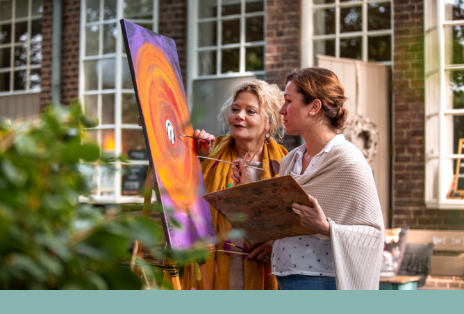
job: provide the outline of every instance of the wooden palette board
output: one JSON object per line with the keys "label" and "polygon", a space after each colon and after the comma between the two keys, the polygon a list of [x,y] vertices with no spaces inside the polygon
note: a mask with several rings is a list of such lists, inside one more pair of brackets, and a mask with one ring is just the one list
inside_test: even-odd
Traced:
{"label": "wooden palette board", "polygon": [[252,244],[289,237],[314,234],[315,232],[301,226],[300,216],[292,210],[292,203],[297,203],[311,207],[314,207],[307,194],[291,175],[288,175],[242,185],[208,194],[203,195],[204,199],[223,215],[228,222],[235,228],[244,232],[244,237]]}

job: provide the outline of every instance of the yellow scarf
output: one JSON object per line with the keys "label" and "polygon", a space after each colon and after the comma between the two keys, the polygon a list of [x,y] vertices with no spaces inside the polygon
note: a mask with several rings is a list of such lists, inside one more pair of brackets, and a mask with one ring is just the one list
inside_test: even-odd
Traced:
{"label": "yellow scarf", "polygon": [[[252,260],[244,259],[244,278],[245,290],[277,290],[277,282],[274,275],[270,275],[271,271],[270,263],[265,263],[259,262],[255,259]],[[202,169],[207,192],[210,193],[228,188],[232,186],[233,182],[231,178],[232,170],[231,165],[226,163],[209,160],[202,161]],[[209,257],[206,262],[209,280],[211,289],[218,290],[229,290],[229,276],[230,272],[229,263],[229,256],[221,252],[217,252]],[[278,144],[271,138],[264,146],[262,163],[261,180],[279,176],[280,161],[288,152],[283,146]],[[236,149],[233,149],[234,139],[229,135],[224,135],[216,138],[216,144],[210,156],[213,158],[231,162],[237,159]],[[214,226],[219,239],[219,244],[217,248],[223,250],[224,241],[228,239],[232,227],[226,219],[210,206]],[[198,267],[195,272],[194,266],[185,266],[181,281],[182,289],[190,289],[196,286],[195,273],[198,273]],[[245,239],[246,246],[251,250],[255,249],[258,245],[251,246]]]}

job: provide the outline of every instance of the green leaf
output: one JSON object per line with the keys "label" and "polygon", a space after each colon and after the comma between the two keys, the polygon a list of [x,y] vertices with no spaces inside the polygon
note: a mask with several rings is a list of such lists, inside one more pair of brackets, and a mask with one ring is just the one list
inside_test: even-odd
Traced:
{"label": "green leaf", "polygon": [[18,187],[20,187],[24,185],[27,179],[27,174],[23,171],[21,169],[17,169],[8,159],[4,159],[1,163],[1,169],[8,181]]}
{"label": "green leaf", "polygon": [[85,143],[81,144],[77,143],[72,143],[64,146],[61,151],[60,158],[63,162],[76,163],[82,160],[88,162],[93,162],[97,160],[100,156],[100,149],[97,144],[91,143]]}
{"label": "green leaf", "polygon": [[27,256],[23,254],[17,253],[12,253],[9,257],[11,258],[12,264],[12,268],[15,268],[23,271],[28,273],[34,277],[34,279],[41,282],[46,280],[46,273],[32,260]]}

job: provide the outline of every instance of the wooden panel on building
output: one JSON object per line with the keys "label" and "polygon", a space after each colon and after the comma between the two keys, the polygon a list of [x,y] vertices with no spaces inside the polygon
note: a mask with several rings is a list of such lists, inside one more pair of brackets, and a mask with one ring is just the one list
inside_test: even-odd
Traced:
{"label": "wooden panel on building", "polygon": [[0,97],[0,118],[5,119],[9,119],[13,120],[21,118],[28,119],[39,114],[40,112],[40,93],[32,93],[30,94],[25,94],[8,96],[4,96]]}

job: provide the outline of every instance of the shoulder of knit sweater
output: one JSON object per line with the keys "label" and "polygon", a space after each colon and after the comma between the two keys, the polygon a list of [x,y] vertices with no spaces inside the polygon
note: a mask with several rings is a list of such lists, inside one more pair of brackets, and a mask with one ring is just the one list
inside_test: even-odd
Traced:
{"label": "shoulder of knit sweater", "polygon": [[329,159],[330,157],[330,163],[336,163],[337,167],[341,167],[346,166],[352,164],[356,164],[369,165],[366,159],[362,153],[355,145],[350,142],[346,140],[334,146],[330,152]]}

